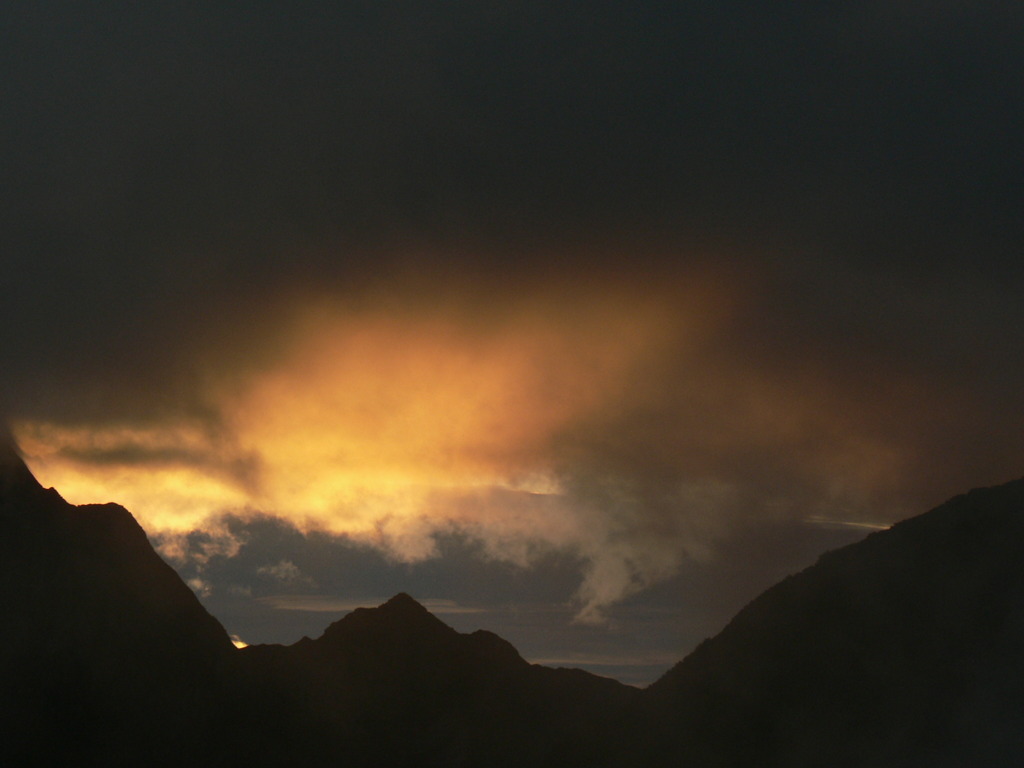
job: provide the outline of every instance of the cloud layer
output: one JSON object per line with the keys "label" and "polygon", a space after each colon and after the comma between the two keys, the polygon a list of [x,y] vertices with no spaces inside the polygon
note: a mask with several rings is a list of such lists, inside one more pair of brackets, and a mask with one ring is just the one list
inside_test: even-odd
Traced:
{"label": "cloud layer", "polygon": [[808,519],[885,525],[967,488],[1017,477],[1024,466],[1022,219],[1017,146],[1024,122],[1018,91],[1024,13],[1002,2],[827,8],[800,1],[783,13],[745,3],[590,3],[585,12],[536,3],[265,4],[244,13],[215,2],[195,9],[84,10],[50,0],[17,10],[4,30],[0,157],[11,194],[0,215],[4,259],[0,327],[0,405],[39,475],[75,501],[121,501],[154,533],[221,535],[225,511],[254,520],[271,513],[302,528],[353,537],[399,562],[426,562],[453,531],[479,543],[480,556],[526,568],[554,549],[578,559],[576,611],[587,620],[695,562],[712,562],[752,525]]}
{"label": "cloud layer", "polygon": [[465,292],[419,280],[389,297],[353,307],[321,293],[302,296],[278,315],[273,349],[240,356],[260,338],[231,328],[193,351],[201,373],[189,398],[202,406],[147,419],[78,424],[26,419],[15,423],[16,434],[39,476],[76,502],[116,499],[129,506],[152,533],[218,529],[221,514],[274,514],[306,530],[333,532],[378,548],[399,563],[438,557],[437,536],[456,532],[481,542],[483,556],[527,567],[549,550],[570,551],[582,564],[576,600],[581,620],[601,620],[608,606],[673,575],[686,560],[709,561],[736,531],[757,521],[818,519],[873,524],[894,522],[979,478],[958,442],[988,443],[985,482],[1016,470],[1022,454],[1004,423],[995,428],[983,415],[993,407],[955,373],[933,382],[921,360],[895,358],[861,335],[839,349],[807,337],[801,346],[765,333],[755,322],[765,296],[752,281],[704,266],[663,273],[660,281],[582,279],[570,284],[551,279],[530,290]]}

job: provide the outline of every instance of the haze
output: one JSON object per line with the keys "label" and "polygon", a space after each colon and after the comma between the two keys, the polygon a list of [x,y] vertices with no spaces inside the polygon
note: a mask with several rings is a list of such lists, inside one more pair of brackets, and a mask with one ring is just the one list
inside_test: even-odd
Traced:
{"label": "haze", "polygon": [[3,42],[4,299],[0,306],[2,408],[35,474],[73,502],[116,501],[127,506],[230,631],[249,642],[292,641],[329,623],[324,607],[368,603],[402,590],[450,609],[455,626],[498,630],[534,659],[574,661],[636,681],[650,680],[776,578],[810,564],[821,551],[934,506],[961,490],[1019,477],[1023,463],[1020,149],[1021,10],[1003,3],[768,9],[740,3],[597,3],[572,12],[529,3],[321,4],[110,10],[46,2],[11,11]]}

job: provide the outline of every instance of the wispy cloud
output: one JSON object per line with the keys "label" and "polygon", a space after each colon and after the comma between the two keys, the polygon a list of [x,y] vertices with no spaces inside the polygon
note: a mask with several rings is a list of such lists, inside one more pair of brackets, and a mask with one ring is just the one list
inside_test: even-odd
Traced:
{"label": "wispy cloud", "polygon": [[805,522],[812,525],[828,528],[850,528],[870,530],[886,530],[892,526],[892,523],[875,523],[857,520],[844,520],[832,518],[824,516],[814,515],[805,518]]}
{"label": "wispy cloud", "polygon": [[275,564],[258,567],[256,571],[257,576],[271,577],[274,581],[290,585],[303,585],[315,588],[316,584],[312,578],[302,573],[300,569],[291,561],[283,559]]}
{"label": "wispy cloud", "polygon": [[827,345],[813,357],[763,335],[756,315],[764,308],[763,281],[696,264],[665,271],[665,280],[569,280],[554,274],[518,294],[487,293],[485,303],[469,292],[415,279],[385,299],[374,296],[354,306],[312,290],[275,311],[280,324],[271,349],[240,362],[223,340],[196,355],[205,362],[197,390],[204,414],[91,425],[25,420],[14,426],[32,468],[74,502],[119,500],[134,512],[170,559],[205,559],[233,543],[215,528],[223,514],[280,516],[301,529],[345,536],[406,564],[440,557],[438,538],[455,531],[480,543],[482,556],[527,568],[553,549],[579,558],[578,621],[603,622],[610,606],[672,576],[685,561],[715,558],[722,540],[753,520],[804,520],[809,509],[822,510],[809,524],[874,528],[923,508],[910,503],[930,490],[935,466],[950,464],[949,456],[925,461],[938,431],[962,432],[967,396],[898,362],[882,375],[857,362],[874,358],[869,344],[837,356]]}
{"label": "wispy cloud", "polygon": [[[346,613],[361,607],[374,607],[384,603],[388,598],[373,597],[362,599],[345,598],[326,595],[294,594],[279,594],[257,598],[259,602],[272,608],[279,610],[331,613]],[[440,615],[486,613],[488,609],[459,605],[453,600],[428,598],[418,601],[431,612]]]}

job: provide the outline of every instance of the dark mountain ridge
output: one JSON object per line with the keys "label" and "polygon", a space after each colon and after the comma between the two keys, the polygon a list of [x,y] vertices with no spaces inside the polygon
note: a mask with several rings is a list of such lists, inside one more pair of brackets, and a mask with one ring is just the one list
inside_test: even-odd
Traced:
{"label": "dark mountain ridge", "polygon": [[824,554],[815,565],[769,589],[740,612],[718,636],[702,644],[647,690],[644,707],[655,732],[647,731],[644,748],[662,760],[667,752],[698,764],[785,766],[819,765],[827,753],[829,765],[1018,765],[1024,748],[1024,479],[998,487],[971,491],[923,515],[902,522],[853,545]]}
{"label": "dark mountain ridge", "polygon": [[250,719],[273,718],[280,702],[288,702],[288,711],[302,711],[302,727],[314,755],[332,753],[332,744],[344,741],[346,758],[358,765],[554,765],[576,751],[576,744],[597,738],[601,729],[621,714],[639,692],[615,681],[577,670],[551,669],[527,663],[510,644],[487,630],[464,635],[445,625],[407,594],[399,594],[378,608],[359,608],[328,627],[320,638],[302,640],[291,646],[251,646],[240,653],[250,685],[274,691],[272,710],[251,710]]}
{"label": "dark mountain ridge", "polygon": [[484,630],[464,635],[445,625],[406,593],[376,608],[357,609],[329,626],[320,637],[285,646],[254,646],[239,651],[173,570],[157,556],[132,516],[117,504],[73,506],[37,483],[8,440],[0,445],[0,765],[265,765],[327,760],[354,766],[672,765],[721,766],[1018,765],[1024,751],[1024,480],[970,493],[849,547],[824,554],[815,565],[770,589],[644,692],[584,672],[530,665],[503,639]]}
{"label": "dark mountain ridge", "polygon": [[0,764],[184,765],[188,764],[263,765],[341,757],[351,765],[477,765],[550,764],[624,708],[637,690],[578,670],[549,669],[526,663],[510,644],[488,631],[458,634],[409,596],[401,593],[378,608],[357,609],[331,625],[320,638],[283,646],[255,646],[239,651],[176,573],[154,552],[141,528],[124,508],[114,504],[73,506],[37,483],[11,445],[0,447],[0,713]]}
{"label": "dark mountain ridge", "polygon": [[0,764],[114,764],[140,758],[152,765],[162,765],[161,746],[184,729],[199,733],[216,726],[219,686],[233,648],[225,631],[169,566],[154,552],[140,526],[128,511],[116,504],[71,506],[54,489],[42,489],[8,441],[0,445],[0,659],[0,712],[5,713],[0,741]]}

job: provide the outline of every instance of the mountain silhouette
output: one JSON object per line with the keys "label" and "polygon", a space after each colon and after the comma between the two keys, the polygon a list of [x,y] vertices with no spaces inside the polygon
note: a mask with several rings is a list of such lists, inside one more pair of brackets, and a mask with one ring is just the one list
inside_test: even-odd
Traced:
{"label": "mountain silhouette", "polygon": [[815,565],[766,591],[653,685],[642,691],[580,671],[530,665],[510,644],[490,632],[458,633],[404,592],[376,608],[359,608],[330,625],[319,638],[235,650],[224,630],[154,550],[129,512],[114,504],[73,506],[36,482],[9,439],[0,444],[0,765],[251,766],[322,763],[356,766],[906,766],[1019,765],[1024,754],[1024,480],[972,492],[851,546],[824,554]]}
{"label": "mountain silhouette", "polygon": [[[253,721],[273,722],[279,717],[281,701],[289,712],[299,712],[302,750],[289,758],[330,754],[342,743],[346,760],[358,765],[415,765],[419,766],[556,764],[576,752],[575,744],[592,742],[607,725],[622,714],[638,692],[615,681],[576,670],[552,669],[526,663],[510,643],[485,630],[463,635],[440,621],[411,597],[401,593],[377,608],[359,608],[328,627],[318,640],[305,639],[291,646],[250,646],[239,654],[246,663],[247,679],[255,690],[273,690],[274,705],[259,712],[259,703],[248,714]],[[266,698],[246,697],[250,702],[266,702]],[[260,752],[275,748],[267,743]]]}
{"label": "mountain silhouette", "polygon": [[144,533],[129,512],[116,504],[73,506],[35,480],[8,439],[0,443],[0,712],[6,713],[0,725],[0,764],[121,764],[139,759],[150,765],[163,765],[162,746],[181,732],[201,732],[214,727],[218,681],[234,650],[226,633],[172,569],[153,550]]}
{"label": "mountain silhouette", "polygon": [[1024,752],[1024,488],[1024,479],[994,488],[976,490],[847,547],[823,555],[815,565],[768,590],[741,611],[717,637],[704,643],[645,692],[644,721],[650,725],[632,755],[647,754],[652,761],[701,765],[761,766],[1020,765]]}

